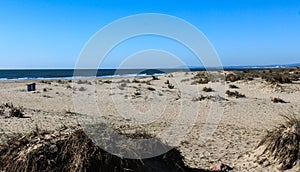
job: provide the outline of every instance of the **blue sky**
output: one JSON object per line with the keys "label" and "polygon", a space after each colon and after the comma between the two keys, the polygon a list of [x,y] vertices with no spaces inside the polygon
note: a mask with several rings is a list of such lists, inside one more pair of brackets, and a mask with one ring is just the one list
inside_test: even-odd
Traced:
{"label": "blue sky", "polygon": [[[161,13],[175,16],[183,19],[195,26],[204,33],[216,50],[223,65],[258,65],[300,63],[300,0],[294,0],[184,0],[123,0],[77,0],[1,0],[0,5],[0,68],[73,68],[82,49],[88,40],[99,30],[106,25],[120,18],[141,13]],[[130,47],[136,46],[140,49],[134,48],[130,50],[153,49],[161,49],[167,51],[172,51],[170,45],[179,46],[169,40],[169,42],[162,38],[141,37],[139,41],[132,41]],[[116,48],[117,52],[113,52],[109,55],[102,66],[106,67],[117,67],[129,53],[123,52],[124,48]],[[196,65],[200,64],[192,54],[182,48],[173,48],[180,57],[189,65]]]}

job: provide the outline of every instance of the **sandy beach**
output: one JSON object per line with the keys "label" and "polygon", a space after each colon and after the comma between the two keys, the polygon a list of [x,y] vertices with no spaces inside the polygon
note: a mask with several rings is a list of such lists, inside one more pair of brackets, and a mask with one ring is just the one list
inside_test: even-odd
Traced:
{"label": "sandy beach", "polygon": [[[299,117],[300,113],[300,81],[294,81],[290,83],[271,83],[260,77],[256,77],[245,79],[239,79],[233,82],[224,81],[225,76],[233,72],[227,71],[225,72],[215,72],[210,76],[217,76],[212,80],[203,84],[195,83],[198,72],[178,72],[156,77],[132,78],[121,78],[66,80],[6,81],[0,82],[0,105],[3,105],[3,111],[0,115],[0,141],[4,142],[8,136],[18,133],[28,133],[38,128],[42,130],[55,130],[60,128],[73,126],[79,128],[89,122],[94,123],[93,117],[98,116],[113,128],[126,133],[133,133],[137,131],[143,131],[162,139],[169,138],[170,145],[177,146],[184,157],[185,164],[193,168],[209,169],[220,162],[233,168],[233,171],[279,171],[276,164],[270,164],[266,165],[257,163],[254,156],[260,141],[265,135],[267,130],[271,130],[284,121],[282,115],[294,114]],[[8,108],[5,108],[5,104],[11,104],[15,107],[22,107],[24,111],[24,117],[20,118],[9,116]],[[27,92],[26,84],[36,82],[36,91]],[[287,103],[274,103],[271,98],[280,98]],[[298,164],[286,171],[300,171],[300,166]],[[228,90],[233,93],[237,91],[241,96],[229,96]],[[213,116],[213,109],[218,109],[219,116]],[[164,132],[171,128],[171,132]]]}

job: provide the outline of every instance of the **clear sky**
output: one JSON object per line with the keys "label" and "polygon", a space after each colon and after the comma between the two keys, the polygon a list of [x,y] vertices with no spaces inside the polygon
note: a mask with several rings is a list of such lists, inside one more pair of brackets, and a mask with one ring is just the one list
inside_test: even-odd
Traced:
{"label": "clear sky", "polygon": [[[126,16],[142,13],[160,13],[172,15],[181,18],[194,25],[205,34],[217,51],[221,60],[224,65],[258,65],[300,63],[300,0],[117,0],[18,0],[0,0],[0,68],[73,68],[82,49],[86,43],[96,32],[109,23]],[[140,46],[140,41],[145,42],[145,46],[135,50],[160,48],[166,51],[175,43],[171,43],[164,47],[164,38],[153,38],[143,37],[136,46]],[[112,52],[103,65],[107,67],[113,67],[125,59],[121,47],[118,52]],[[198,65],[190,53],[176,48],[177,53],[190,65]],[[156,47],[155,41],[161,43],[162,47]]]}

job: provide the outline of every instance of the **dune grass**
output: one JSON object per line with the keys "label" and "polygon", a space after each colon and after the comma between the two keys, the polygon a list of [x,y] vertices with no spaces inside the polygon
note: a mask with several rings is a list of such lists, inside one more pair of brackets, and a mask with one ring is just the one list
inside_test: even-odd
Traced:
{"label": "dune grass", "polygon": [[[286,170],[292,168],[299,159],[300,151],[299,152],[300,132],[300,119],[294,115],[282,115],[285,121],[277,127],[272,130],[267,132],[263,139],[259,143],[258,147],[263,146],[265,151],[259,156],[266,156],[268,160],[277,165],[279,170]],[[263,163],[266,159],[264,159],[258,163]]]}
{"label": "dune grass", "polygon": [[[167,152],[155,157],[146,159],[127,159],[116,156],[107,152],[95,144],[85,133],[82,129],[63,128],[55,131],[42,131],[37,129],[31,133],[26,135],[18,135],[11,138],[4,144],[0,144],[0,171],[96,171],[94,170],[110,172],[119,171],[123,172],[128,171],[138,171],[145,172],[156,171],[160,172],[167,171],[182,172],[192,170],[184,165],[183,158],[180,152],[176,148],[172,148]],[[152,144],[150,149],[155,149],[158,147],[170,147],[157,139]],[[135,138],[148,138],[147,133],[139,133],[138,135],[134,135]],[[119,149],[125,149],[129,145],[123,144],[116,144],[124,147]],[[142,149],[145,145],[139,145]],[[205,170],[196,170],[199,171],[207,171]]]}

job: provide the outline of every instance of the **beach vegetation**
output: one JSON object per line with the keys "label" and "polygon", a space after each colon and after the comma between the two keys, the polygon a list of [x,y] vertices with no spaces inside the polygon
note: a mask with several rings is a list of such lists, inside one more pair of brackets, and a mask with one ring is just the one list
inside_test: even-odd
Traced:
{"label": "beach vegetation", "polygon": [[[85,133],[82,129],[75,129],[64,127],[55,131],[51,131],[37,130],[25,135],[19,134],[8,138],[7,142],[0,145],[0,171],[93,171],[97,168],[97,171],[106,171],[108,172],[119,171],[123,172],[128,171],[140,171],[147,172],[156,171],[160,172],[167,171],[181,172],[186,171],[193,171],[184,164],[184,159],[180,152],[177,148],[172,148],[158,139],[147,134],[147,132],[142,131],[126,135],[130,138],[151,138],[151,144],[148,143],[147,139],[140,139],[137,141],[133,142],[127,139],[102,138],[107,149],[115,149],[133,154],[144,152],[150,156],[151,156],[151,152],[155,152],[157,149],[166,150],[163,154],[152,158],[142,159],[133,159],[121,158],[115,155],[111,154],[95,144]],[[104,134],[100,137],[105,137],[112,135],[110,134],[104,133],[109,131],[102,129]],[[110,143],[117,143],[113,145]]]}
{"label": "beach vegetation", "polygon": [[170,83],[168,85],[169,90],[170,89],[174,89],[174,85]]}
{"label": "beach vegetation", "polygon": [[123,84],[122,82],[120,86],[122,87],[126,87],[127,85],[125,81]]}
{"label": "beach vegetation", "polygon": [[278,97],[271,97],[271,101],[274,103],[288,103],[282,99]]}
{"label": "beach vegetation", "polygon": [[144,80],[140,81],[140,83],[144,83],[148,85],[151,85],[151,81],[153,80]]}
{"label": "beach vegetation", "polygon": [[184,79],[182,79],[181,82],[187,82],[191,80],[188,78]]}
{"label": "beach vegetation", "polygon": [[65,87],[68,89],[72,89],[73,87],[69,84]]}
{"label": "beach vegetation", "polygon": [[110,80],[104,80],[103,83],[110,84],[113,82]]}
{"label": "beach vegetation", "polygon": [[24,111],[23,107],[11,107],[10,111],[9,112],[9,116],[12,117],[23,118],[24,116]]}
{"label": "beach vegetation", "polygon": [[77,84],[87,84],[88,81],[86,80],[82,81],[84,80],[78,80]]}
{"label": "beach vegetation", "polygon": [[[272,130],[268,131],[267,132],[260,142],[258,146],[264,148],[262,154],[258,155],[257,163],[263,164],[267,160],[277,165],[279,170],[286,170],[292,168],[296,164],[299,159],[300,151],[299,146],[300,148],[300,119],[294,114],[290,115],[282,115],[284,122],[279,125]],[[262,156],[266,158],[258,158]]]}
{"label": "beach vegetation", "polygon": [[47,84],[49,84],[50,86],[51,82],[52,81],[42,80],[41,80],[40,83]]}
{"label": "beach vegetation", "polygon": [[81,91],[85,91],[88,90],[84,87],[81,87],[77,90]]}
{"label": "beach vegetation", "polygon": [[152,80],[158,80],[160,79],[156,76],[152,75]]}
{"label": "beach vegetation", "polygon": [[140,83],[140,80],[139,80],[135,78],[135,79],[132,80],[132,83]]}
{"label": "beach vegetation", "polygon": [[207,92],[212,92],[214,90],[210,87],[204,87],[202,90],[202,91]]}
{"label": "beach vegetation", "polygon": [[199,84],[207,84],[209,82],[209,78],[207,73],[203,72],[199,72],[191,79],[195,80],[191,83],[192,85]]}
{"label": "beach vegetation", "polygon": [[239,87],[235,85],[231,84],[230,83],[229,88],[234,89],[238,89]]}
{"label": "beach vegetation", "polygon": [[195,97],[191,100],[194,101],[202,101],[208,99],[212,98],[210,97],[212,96],[208,96],[200,95],[199,97]]}
{"label": "beach vegetation", "polygon": [[147,89],[151,91],[155,91],[156,89],[152,87],[147,87]]}
{"label": "beach vegetation", "polygon": [[4,115],[4,113],[5,109],[0,106],[0,115]]}
{"label": "beach vegetation", "polygon": [[275,72],[277,73],[274,73],[262,75],[262,78],[266,80],[265,81],[272,83],[282,83],[280,84],[288,83],[292,83],[292,82],[288,75],[285,75],[279,72]]}
{"label": "beach vegetation", "polygon": [[241,76],[236,74],[230,73],[231,74],[227,74],[225,78],[226,81],[234,82],[240,80],[241,78]]}
{"label": "beach vegetation", "polygon": [[228,97],[242,98],[247,97],[245,95],[240,93],[237,91],[232,91],[228,90],[224,93],[227,94]]}
{"label": "beach vegetation", "polygon": [[138,90],[137,89],[134,93],[135,96],[140,96],[141,94],[142,93]]}
{"label": "beach vegetation", "polygon": [[51,96],[47,95],[43,95],[43,97],[48,98],[53,98]]}

